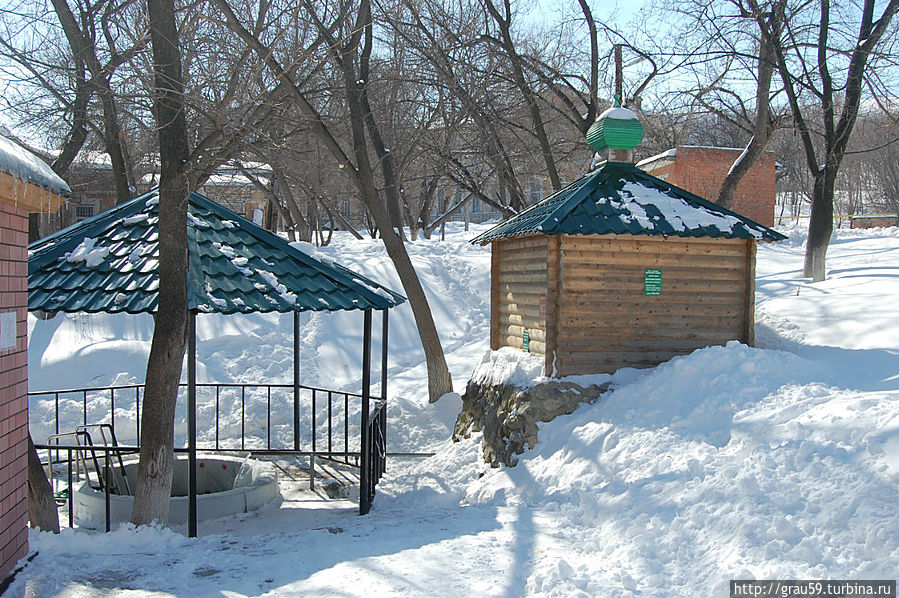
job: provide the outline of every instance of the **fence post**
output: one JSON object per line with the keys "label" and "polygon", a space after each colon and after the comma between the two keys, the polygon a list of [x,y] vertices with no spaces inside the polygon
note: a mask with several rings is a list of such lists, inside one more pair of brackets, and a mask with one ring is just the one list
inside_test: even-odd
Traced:
{"label": "fence post", "polygon": [[191,311],[189,316],[188,347],[188,411],[187,416],[188,424],[188,537],[197,537],[197,485],[196,422],[196,312]]}
{"label": "fence post", "polygon": [[300,408],[299,404],[300,380],[299,366],[300,362],[300,313],[297,311],[293,311],[293,337],[294,341],[293,364],[293,387],[294,415],[293,419],[294,423],[294,450],[299,452],[300,444]]}
{"label": "fence post", "polygon": [[383,412],[381,415],[381,430],[385,453],[385,461],[384,468],[386,471],[386,453],[387,439],[386,428],[387,392],[388,344],[388,310],[386,307],[382,312],[382,336],[381,359],[381,409]]}
{"label": "fence post", "polygon": [[372,475],[371,466],[371,441],[369,425],[369,405],[370,393],[372,317],[371,309],[366,309],[364,313],[364,328],[362,378],[361,450],[360,477],[360,515],[364,515],[369,512],[371,505],[370,480]]}

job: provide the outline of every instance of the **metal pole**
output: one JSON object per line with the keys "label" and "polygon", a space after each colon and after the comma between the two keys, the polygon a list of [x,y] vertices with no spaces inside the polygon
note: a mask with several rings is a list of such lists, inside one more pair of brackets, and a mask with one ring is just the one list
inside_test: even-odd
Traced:
{"label": "metal pole", "polygon": [[293,331],[294,343],[293,366],[293,374],[294,430],[294,451],[300,451],[300,408],[299,404],[300,384],[300,374],[299,370],[300,356],[300,313],[297,311],[293,311]]}
{"label": "metal pole", "polygon": [[364,330],[362,376],[362,403],[361,426],[361,453],[360,476],[360,515],[364,515],[369,512],[371,505],[370,483],[371,475],[371,451],[369,433],[369,405],[370,393],[372,317],[371,309],[366,309],[364,313]]}
{"label": "metal pole", "polygon": [[387,392],[388,345],[388,309],[385,308],[382,312],[382,335],[381,358],[381,394],[382,404],[381,408],[383,412],[382,416],[384,424],[382,431],[385,450],[387,445],[386,426]]}
{"label": "metal pole", "polygon": [[192,311],[189,316],[188,347],[188,411],[187,415],[188,425],[188,494],[189,498],[188,507],[188,537],[197,537],[197,489],[196,420],[196,313]]}

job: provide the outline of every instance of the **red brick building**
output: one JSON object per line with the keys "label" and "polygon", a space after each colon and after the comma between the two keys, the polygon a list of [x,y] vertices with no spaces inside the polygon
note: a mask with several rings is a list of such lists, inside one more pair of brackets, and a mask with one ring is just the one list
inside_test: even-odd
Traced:
{"label": "red brick building", "polygon": [[[714,202],[722,183],[735,160],[739,157],[743,150],[739,148],[724,148],[689,146],[680,146],[676,148],[639,162],[637,166],[652,175]],[[772,152],[765,152],[737,186],[732,210],[770,228],[774,224],[776,172],[776,155]]]}
{"label": "red brick building", "polygon": [[28,426],[27,403],[27,284],[28,264],[27,247],[29,214],[43,211],[52,213],[59,209],[69,188],[46,164],[4,137],[0,136],[0,582],[10,574],[17,561],[27,554],[27,434]]}

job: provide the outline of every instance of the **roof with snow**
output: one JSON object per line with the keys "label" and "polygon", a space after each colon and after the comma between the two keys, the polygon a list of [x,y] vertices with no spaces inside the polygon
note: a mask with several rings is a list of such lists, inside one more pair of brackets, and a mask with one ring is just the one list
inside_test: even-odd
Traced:
{"label": "roof with snow", "polygon": [[[197,193],[192,191],[189,202],[187,235],[189,248],[188,299],[190,309],[200,312],[232,313],[388,309],[406,301],[403,296],[326,258],[300,251],[284,240]],[[158,298],[158,190],[154,190],[29,245],[29,310],[74,312],[156,312]]]}
{"label": "roof with snow", "polygon": [[608,162],[549,197],[473,239],[472,243],[484,244],[499,239],[538,233],[549,235],[574,234],[618,234],[750,239],[776,241],[786,239],[784,235],[644,172],[630,163]]}
{"label": "roof with snow", "polygon": [[58,195],[68,196],[71,192],[69,186],[42,160],[30,152],[4,136],[0,135],[0,171],[8,173],[12,176],[46,189]]}

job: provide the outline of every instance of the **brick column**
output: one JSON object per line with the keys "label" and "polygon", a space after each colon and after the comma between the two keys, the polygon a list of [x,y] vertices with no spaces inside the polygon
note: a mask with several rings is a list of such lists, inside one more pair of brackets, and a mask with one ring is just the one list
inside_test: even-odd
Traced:
{"label": "brick column", "polygon": [[[27,248],[28,212],[5,201],[0,201],[0,581],[10,574],[17,561],[26,555],[28,548],[27,513],[27,482],[26,461],[28,420],[27,413]],[[6,334],[11,330],[3,324],[12,324],[10,314],[14,314],[14,341]],[[14,347],[7,348],[9,342],[14,342]]]}

